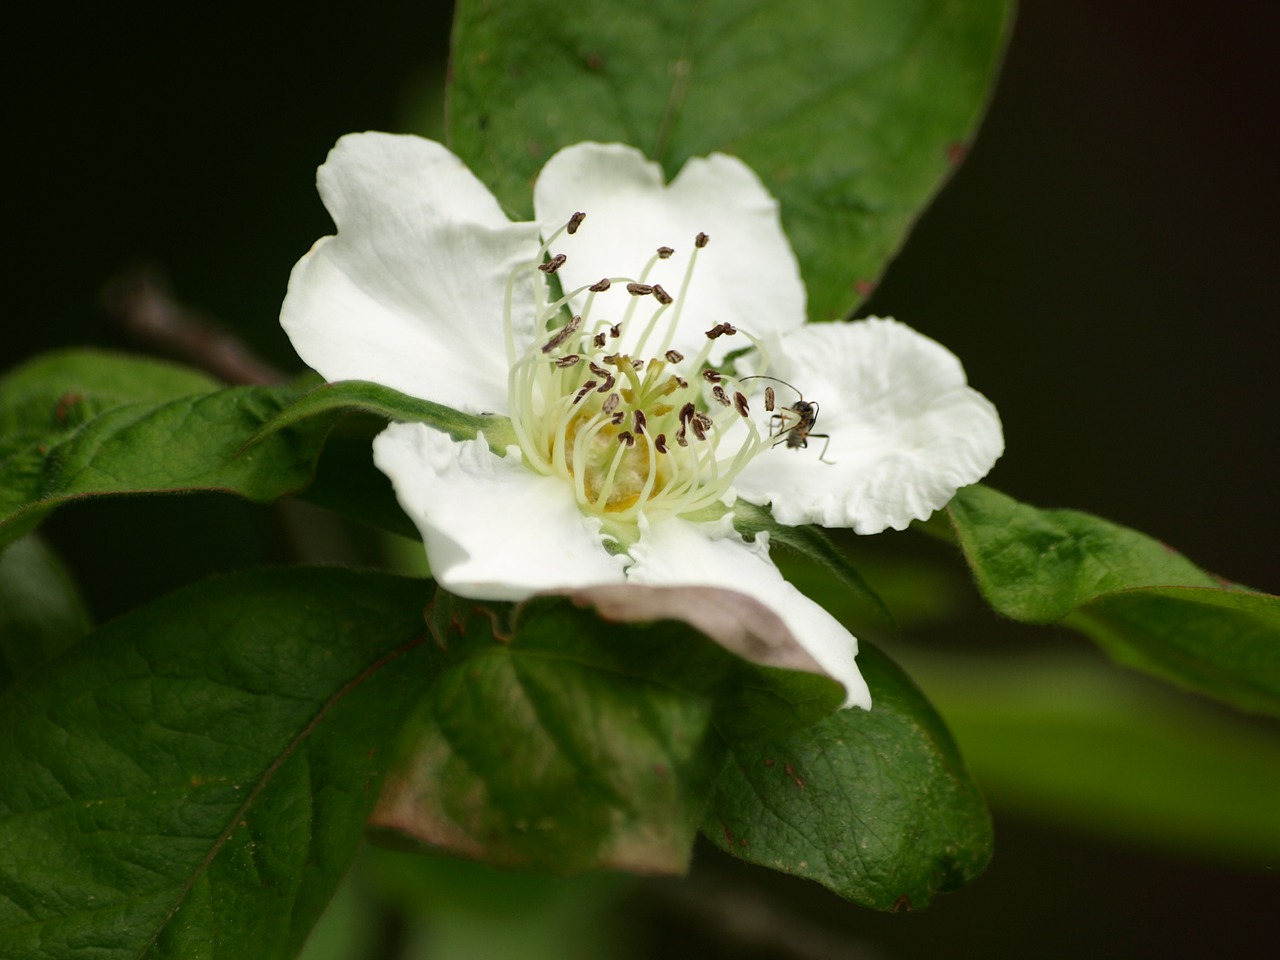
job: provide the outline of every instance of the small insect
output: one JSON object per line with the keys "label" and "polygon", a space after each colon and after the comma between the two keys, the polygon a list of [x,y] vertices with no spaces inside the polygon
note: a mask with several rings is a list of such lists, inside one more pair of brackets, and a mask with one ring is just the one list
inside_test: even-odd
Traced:
{"label": "small insect", "polygon": [[[818,459],[823,462],[833,463],[824,459],[830,442],[830,434],[812,432],[820,409],[817,401],[807,401],[796,387],[784,380],[767,376],[752,376],[743,378],[741,382],[752,379],[766,379],[783,385],[794,391],[799,398],[796,402],[773,413],[770,419],[770,437],[775,438],[774,446],[783,443],[790,449],[806,449],[810,438],[826,440]],[[773,412],[776,406],[773,387],[765,387],[765,410]]]}

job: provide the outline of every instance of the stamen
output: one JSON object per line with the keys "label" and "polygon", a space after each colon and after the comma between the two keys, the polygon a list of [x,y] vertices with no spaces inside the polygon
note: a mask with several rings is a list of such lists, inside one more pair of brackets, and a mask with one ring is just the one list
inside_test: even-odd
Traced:
{"label": "stamen", "polygon": [[765,410],[772,413],[775,409],[775,390],[771,387],[766,387],[764,393],[764,400]]}
{"label": "stamen", "polygon": [[[592,285],[570,290],[548,280],[568,261],[567,253],[550,253],[560,237],[575,234],[586,217],[577,212],[542,244],[535,258],[513,269],[504,304],[504,334],[511,363],[508,378],[511,423],[527,464],[537,472],[566,479],[582,509],[617,524],[634,524],[641,513],[688,515],[725,498],[740,468],[779,439],[751,420],[749,402],[737,378],[709,367],[714,340],[739,332],[731,322],[716,323],[689,357],[671,342],[682,332],[679,316],[687,301],[694,264],[710,238],[699,232],[688,255],[677,295],[650,279],[658,261],[674,258],[675,248],[661,246],[638,274],[606,276]],[[517,355],[516,284],[530,283],[535,330],[546,331]],[[612,324],[592,308],[598,295],[605,296],[615,286],[626,288],[625,307]],[[769,360],[760,343],[745,330],[744,336],[759,352],[754,376],[763,376]],[[704,383],[691,383],[673,369],[673,364],[700,374]],[[647,294],[656,300],[643,320],[634,314]],[[771,389],[765,389],[764,405],[771,413],[779,402]]]}
{"label": "stamen", "polygon": [[548,261],[539,265],[538,269],[547,274],[554,274],[567,260],[567,256],[563,253],[557,254]]}
{"label": "stamen", "polygon": [[553,351],[559,347],[579,329],[583,318],[579,315],[574,315],[566,324],[557,331],[547,343],[543,345],[541,349],[544,354]]}

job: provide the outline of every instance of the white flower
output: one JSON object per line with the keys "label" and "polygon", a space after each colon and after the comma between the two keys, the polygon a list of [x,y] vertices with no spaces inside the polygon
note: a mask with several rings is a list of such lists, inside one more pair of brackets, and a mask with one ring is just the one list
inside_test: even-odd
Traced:
{"label": "white flower", "polygon": [[510,417],[515,442],[495,453],[484,437],[461,442],[420,423],[391,424],[374,442],[374,461],[391,478],[401,504],[423,534],[433,575],[451,592],[479,599],[521,599],[541,590],[625,582],[729,587],[752,595],[777,612],[800,643],[847,689],[847,704],[870,707],[870,696],[855,664],[857,642],[839,622],[784,580],[769,558],[767,534],[747,543],[732,526],[735,497],[770,508],[782,524],[818,523],[872,533],[925,518],[989,469],[1003,449],[1000,423],[992,405],[968,387],[959,361],[943,347],[891,319],[805,325],[805,292],[773,199],[749,167],[727,155],[690,160],[670,186],[638,151],[621,145],[579,144],[551,157],[533,191],[538,223],[511,223],[487,189],[444,146],[419,138],[371,133],[342,137],[319,172],[319,189],[339,232],[318,242],[293,270],[281,320],[301,357],[329,380],[362,379],[465,411]]}

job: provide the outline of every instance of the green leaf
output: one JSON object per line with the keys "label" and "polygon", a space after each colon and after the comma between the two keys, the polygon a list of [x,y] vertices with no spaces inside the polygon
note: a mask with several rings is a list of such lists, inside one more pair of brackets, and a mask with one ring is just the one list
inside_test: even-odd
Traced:
{"label": "green leaf", "polygon": [[968,884],[983,871],[992,853],[992,830],[985,803],[974,785],[944,724],[904,673],[875,648],[863,642],[857,662],[872,691],[873,709],[836,711],[812,729],[787,736],[734,743],[703,824],[703,832],[713,843],[740,859],[818,881],[848,899],[881,911],[925,908],[937,894]]}
{"label": "green leaf", "polygon": [[732,0],[653,0],[644,4],[569,1],[552,11],[514,0],[461,0],[456,7],[448,117],[450,145],[516,216],[529,217],[532,179],[552,152],[580,140],[621,141],[640,148],[673,176],[688,158],[720,151],[742,157],[781,201],[784,225],[801,264],[813,319],[844,316],[868,293],[923,208],[962,156],[984,109],[1009,29],[1012,2],[951,3],[943,0],[832,0],[794,4]]}
{"label": "green leaf", "polygon": [[999,613],[1022,622],[1045,623],[1060,621],[1089,635],[1116,660],[1248,710],[1280,715],[1280,598],[1231,588],[1167,546],[1136,531],[1073,510],[1046,511],[1020,503],[989,488],[977,485],[961,490],[948,508],[954,529],[984,597]]}
{"label": "green leaf", "polygon": [[994,807],[1177,853],[1265,867],[1280,861],[1280,817],[1276,817],[1276,798],[1280,796],[1280,744],[1275,730],[1112,669],[1091,656],[1040,653],[972,659],[919,652],[907,664],[946,717],[974,775]]}
{"label": "green leaf", "polygon": [[16,679],[31,672],[82,638],[90,629],[90,619],[74,582],[57,555],[37,536],[32,533],[0,551],[0,689],[6,688]]}
{"label": "green leaf", "polygon": [[429,587],[420,581],[337,570],[296,569],[238,574],[194,585],[111,623],[59,659],[33,682],[0,695],[0,923],[0,941],[11,960],[217,956],[292,958],[350,863],[397,731],[439,656],[425,638],[421,612]]}
{"label": "green leaf", "polygon": [[[753,666],[714,643],[686,623],[670,619],[612,624],[603,630],[595,612],[581,605],[594,602],[591,591],[578,591],[572,599],[545,596],[504,612],[440,594],[429,618],[434,638],[453,663],[408,726],[400,760],[387,785],[373,823],[404,840],[501,865],[537,868],[560,874],[605,868],[668,873],[684,871],[705,801],[725,751],[721,731],[805,728],[834,710],[844,692],[829,678]],[[652,588],[622,587],[641,594]]]}
{"label": "green leaf", "polygon": [[314,462],[330,422],[312,421],[275,434],[267,441],[243,450],[245,440],[301,393],[295,387],[237,387],[221,389],[205,377],[177,367],[143,359],[86,351],[54,354],[33,361],[0,379],[0,544],[14,540],[59,504],[89,496],[205,490],[231,492],[255,501],[268,501],[300,489],[311,479]]}

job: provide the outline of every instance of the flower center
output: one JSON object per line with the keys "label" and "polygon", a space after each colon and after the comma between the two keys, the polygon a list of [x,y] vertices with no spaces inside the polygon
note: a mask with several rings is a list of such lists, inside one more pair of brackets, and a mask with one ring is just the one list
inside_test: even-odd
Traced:
{"label": "flower center", "polygon": [[[507,284],[505,319],[509,370],[509,407],[513,428],[527,464],[539,473],[562,476],[572,486],[581,509],[614,525],[636,523],[640,514],[689,514],[713,505],[728,493],[734,478],[754,456],[771,445],[751,418],[746,393],[736,378],[708,363],[714,341],[740,332],[723,322],[706,331],[696,352],[687,357],[673,346],[697,258],[710,239],[698,234],[678,294],[673,297],[661,285],[647,282],[654,265],[675,252],[661,246],[637,276],[608,277],[556,297],[550,286],[567,257],[561,253],[546,259],[551,245],[564,234],[575,235],[585,216],[577,213],[541,249],[537,260],[516,269]],[[517,353],[511,308],[519,280],[532,281],[536,310],[533,343],[522,353]],[[581,313],[570,313],[570,305],[581,303]],[[760,343],[743,333],[759,351]]]}

